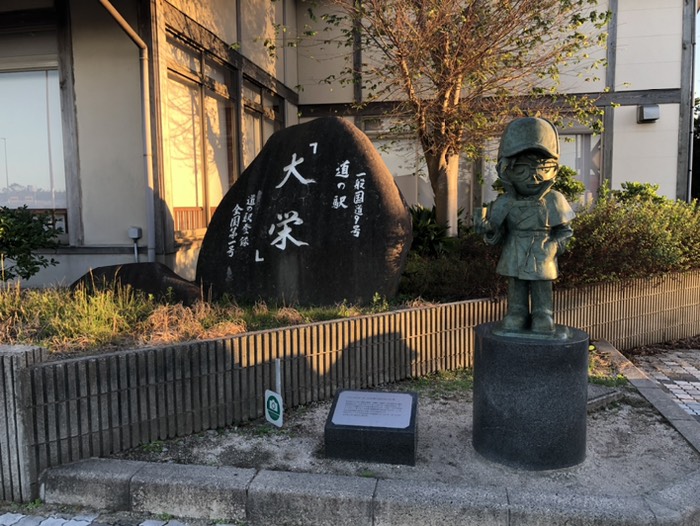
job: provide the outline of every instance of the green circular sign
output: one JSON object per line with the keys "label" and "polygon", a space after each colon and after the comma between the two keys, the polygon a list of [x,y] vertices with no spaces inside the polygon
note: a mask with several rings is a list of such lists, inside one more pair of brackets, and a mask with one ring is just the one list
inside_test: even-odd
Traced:
{"label": "green circular sign", "polygon": [[283,427],[283,413],[284,413],[282,397],[274,391],[266,390],[264,402],[265,406],[265,417],[267,421],[278,427]]}
{"label": "green circular sign", "polygon": [[279,420],[281,413],[281,408],[277,398],[273,396],[269,396],[267,400],[266,405],[269,417],[273,420]]}

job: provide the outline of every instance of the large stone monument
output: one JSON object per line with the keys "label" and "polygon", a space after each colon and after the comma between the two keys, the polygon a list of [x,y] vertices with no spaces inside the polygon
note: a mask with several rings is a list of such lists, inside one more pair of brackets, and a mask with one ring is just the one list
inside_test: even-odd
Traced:
{"label": "large stone monument", "polygon": [[510,466],[533,470],[557,469],[576,465],[585,459],[588,355],[588,336],[581,330],[554,324],[552,282],[558,277],[557,258],[565,249],[572,232],[570,224],[574,214],[563,195],[552,189],[558,169],[560,146],[556,129],[548,120],[528,117],[513,120],[504,131],[499,148],[497,170],[506,192],[474,216],[475,228],[487,243],[504,247],[496,272],[508,277],[508,306],[503,321],[477,326],[474,365],[474,395],[473,444],[477,452],[487,458]]}
{"label": "large stone monument", "polygon": [[361,303],[370,302],[376,293],[386,297],[395,296],[412,238],[410,213],[391,174],[368,138],[350,122],[339,118],[322,118],[276,132],[268,141],[260,153],[223,198],[212,218],[201,247],[197,268],[197,282],[215,298],[226,292],[239,299],[256,300],[260,298],[300,304],[331,304],[344,300]]}

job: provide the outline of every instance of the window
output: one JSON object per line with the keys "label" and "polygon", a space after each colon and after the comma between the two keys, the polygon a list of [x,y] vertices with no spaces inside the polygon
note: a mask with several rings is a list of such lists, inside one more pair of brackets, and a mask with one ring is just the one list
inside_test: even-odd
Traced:
{"label": "window", "polygon": [[31,34],[18,34],[0,35],[3,51],[0,55],[0,205],[15,208],[25,205],[34,210],[50,212],[58,221],[58,226],[66,230],[65,218],[67,206],[59,80],[57,68],[56,38],[54,31],[39,31]]}
{"label": "window", "polygon": [[362,118],[361,125],[362,129],[370,139],[382,158],[407,202],[410,206],[419,205],[430,208],[434,203],[433,192],[428,177],[424,153],[416,134],[397,118],[385,116],[367,116]]}
{"label": "window", "polygon": [[244,106],[242,132],[243,164],[246,168],[260,151],[267,140],[273,133],[283,128],[284,122],[284,116],[282,110],[282,99],[249,80],[244,80],[243,95]]}
{"label": "window", "polygon": [[600,158],[601,154],[600,150],[601,142],[599,137],[594,143],[592,134],[576,134],[574,135],[561,135],[560,140],[561,153],[560,160],[560,164],[568,166],[576,170],[579,175],[578,179],[585,184],[586,190],[583,197],[585,204],[596,198],[600,185]]}
{"label": "window", "polygon": [[172,39],[169,42],[170,55],[167,89],[167,137],[166,152],[167,158],[166,175],[170,198],[174,213],[175,231],[205,229],[219,202],[235,180],[234,114],[235,106],[233,83],[234,74],[231,68],[200,51],[194,50]]}

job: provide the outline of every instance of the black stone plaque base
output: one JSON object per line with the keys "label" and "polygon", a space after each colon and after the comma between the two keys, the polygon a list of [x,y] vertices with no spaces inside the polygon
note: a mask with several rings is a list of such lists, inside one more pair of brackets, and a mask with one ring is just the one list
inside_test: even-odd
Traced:
{"label": "black stone plaque base", "polygon": [[[335,396],[332,406],[325,425],[324,441],[326,457],[339,459],[409,465],[414,467],[416,460],[417,432],[416,426],[418,393],[403,393],[411,396],[412,400],[410,410],[410,424],[404,428],[396,428],[359,425],[339,425],[333,423],[333,417],[338,403],[339,397],[343,391],[339,391]],[[363,393],[372,393],[367,391],[357,391]]]}
{"label": "black stone plaque base", "polygon": [[474,359],[473,420],[473,445],[476,451],[487,459],[512,467],[535,471],[565,468],[579,464],[585,459],[586,439],[588,352],[589,337],[582,331],[567,326],[565,339],[531,339],[524,336],[505,336],[494,333],[497,323],[478,325]]}

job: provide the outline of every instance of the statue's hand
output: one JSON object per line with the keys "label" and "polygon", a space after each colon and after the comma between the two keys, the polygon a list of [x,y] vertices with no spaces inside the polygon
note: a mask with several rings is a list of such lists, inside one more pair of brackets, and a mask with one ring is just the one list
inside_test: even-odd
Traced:
{"label": "statue's hand", "polygon": [[481,236],[486,236],[491,237],[496,231],[492,224],[487,220],[482,219],[477,222],[475,221],[474,225],[474,229],[477,234]]}
{"label": "statue's hand", "polygon": [[485,208],[476,210],[473,217],[473,224],[475,233],[481,236],[491,235],[495,230],[487,218],[486,210]]}
{"label": "statue's hand", "polygon": [[552,239],[557,242],[558,246],[558,251],[557,255],[563,254],[566,250],[570,240],[573,234],[573,231],[568,223],[557,227],[552,230]]}

